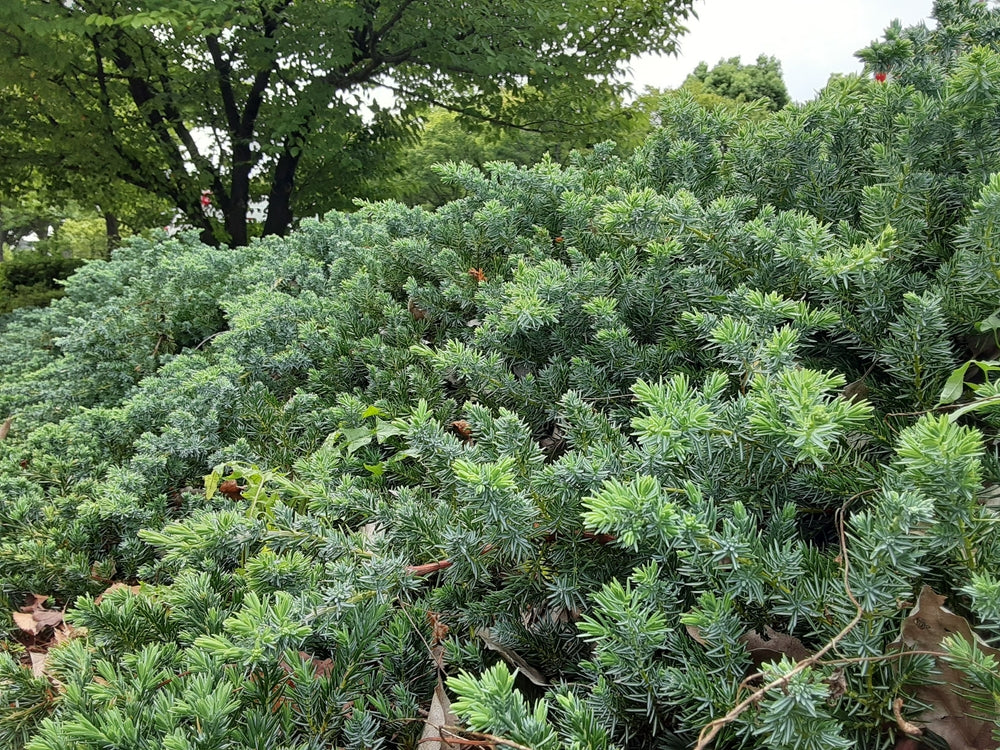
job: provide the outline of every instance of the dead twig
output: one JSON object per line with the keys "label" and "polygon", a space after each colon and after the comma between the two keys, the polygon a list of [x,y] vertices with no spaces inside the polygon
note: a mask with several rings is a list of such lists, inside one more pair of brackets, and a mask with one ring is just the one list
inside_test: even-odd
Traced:
{"label": "dead twig", "polygon": [[862,657],[849,657],[825,660],[821,660],[817,662],[817,666],[843,666],[855,664],[865,664],[889,661],[911,656],[919,656],[923,655],[941,658],[949,656],[949,654],[940,651],[928,650],[913,650],[901,651],[903,650],[885,654]]}
{"label": "dead twig", "polygon": [[[453,563],[449,558],[437,561],[418,565],[410,565],[405,568],[406,572],[418,576],[423,576],[452,567]],[[481,551],[480,555],[484,556],[494,550],[494,545],[486,544]]]}
{"label": "dead twig", "polygon": [[[515,750],[534,750],[528,746],[494,735],[488,733],[472,731],[453,726],[446,725],[439,728],[443,731],[446,731],[457,736],[447,739],[448,743],[471,744],[501,746],[509,747]],[[471,742],[457,735],[457,733],[468,735],[477,738]]]}
{"label": "dead twig", "polygon": [[[772,690],[786,686],[791,678],[811,667],[819,664],[823,656],[828,653],[852,630],[859,624],[864,614],[863,609],[851,590],[848,579],[849,571],[849,561],[844,524],[844,515],[847,507],[853,500],[868,492],[858,494],[847,500],[838,512],[838,526],[840,550],[843,566],[843,581],[846,593],[856,608],[856,614],[850,622],[818,651],[811,656],[796,663],[795,667],[785,674],[761,687],[723,716],[710,722],[702,728],[694,750],[705,750],[723,728],[735,720],[748,709],[763,700]],[[762,676],[759,672],[754,678]]]}
{"label": "dead twig", "polygon": [[439,561],[418,565],[411,565],[406,567],[406,572],[416,576],[422,576],[443,570],[449,567],[453,564],[451,560],[445,559]]}
{"label": "dead twig", "polygon": [[150,357],[154,359],[158,356],[160,348],[169,336],[165,333],[161,333],[158,337],[153,350]]}

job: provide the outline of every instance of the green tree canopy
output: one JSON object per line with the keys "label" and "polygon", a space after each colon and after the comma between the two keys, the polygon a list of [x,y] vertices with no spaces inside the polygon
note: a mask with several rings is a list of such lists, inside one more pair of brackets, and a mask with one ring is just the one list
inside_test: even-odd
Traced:
{"label": "green tree canopy", "polygon": [[[74,114],[54,97],[43,100],[43,83],[35,91],[21,85],[6,85],[16,71],[0,70],[0,153],[3,157],[0,161],[0,261],[4,260],[8,249],[25,236],[35,232],[41,238],[66,220],[101,219],[105,225],[105,248],[115,245],[121,235],[134,234],[169,223],[176,212],[172,201],[117,177],[107,156],[85,135],[90,116],[86,111]],[[36,81],[28,74],[28,82]]]}
{"label": "green tree canopy", "polygon": [[677,97],[690,95],[699,105],[710,111],[722,108],[732,111],[739,107],[742,117],[760,119],[770,114],[770,99],[755,108],[743,107],[743,99],[733,99],[707,89],[706,84],[691,75],[679,89],[672,90],[649,87],[629,101],[604,90],[605,98],[591,98],[587,110],[575,114],[586,126],[566,129],[542,131],[536,128],[516,128],[472,118],[442,107],[431,107],[420,119],[420,127],[407,147],[399,149],[374,192],[380,198],[390,197],[411,205],[439,206],[464,194],[464,190],[454,182],[446,183],[441,178],[442,166],[452,162],[463,162],[479,168],[490,162],[509,162],[523,166],[537,163],[547,154],[556,162],[567,164],[573,150],[588,150],[600,142],[614,141],[618,155],[626,155],[639,147],[661,119],[660,111]]}
{"label": "green tree canopy", "polygon": [[662,92],[646,92],[630,103],[615,95],[602,102],[591,101],[586,116],[588,124],[568,129],[540,129],[533,127],[511,127],[475,119],[441,107],[432,107],[421,117],[419,130],[412,143],[398,151],[391,171],[385,175],[382,197],[391,197],[411,205],[439,206],[466,193],[458,184],[441,180],[442,166],[452,162],[462,162],[481,168],[489,162],[510,162],[524,167],[539,162],[547,155],[556,162],[566,163],[574,150],[586,150],[601,142],[614,141],[620,154],[629,153],[642,142],[651,129],[650,117],[663,96]]}
{"label": "green tree canopy", "polygon": [[684,85],[701,84],[701,91],[738,101],[753,101],[759,99],[767,99],[770,110],[777,111],[791,101],[783,78],[780,62],[777,58],[761,54],[755,64],[743,65],[739,56],[723,59],[710,70],[705,62],[701,62],[690,75]]}
{"label": "green tree canopy", "polygon": [[[536,129],[572,124],[597,88],[608,91],[617,85],[593,83],[614,75],[622,62],[640,51],[670,52],[693,0],[623,0],[612,13],[606,4],[589,0],[530,2],[499,0],[441,3],[418,0],[348,0],[341,2],[270,0],[248,3],[231,0],[81,0],[63,3],[29,0],[0,7],[0,94],[18,103],[18,114],[2,127],[19,128],[27,153],[59,170],[100,176],[107,184],[123,181],[170,200],[205,237],[239,246],[249,239],[248,209],[259,200],[267,203],[263,234],[286,234],[296,214],[315,213],[350,200],[378,164],[385,147],[411,122],[415,103],[434,102],[484,118],[519,117]],[[399,103],[386,110],[373,99],[378,87],[390,87]],[[545,98],[554,88],[574,92],[575,106]],[[535,92],[513,106],[509,92]],[[201,205],[202,190],[211,190],[211,207]]]}

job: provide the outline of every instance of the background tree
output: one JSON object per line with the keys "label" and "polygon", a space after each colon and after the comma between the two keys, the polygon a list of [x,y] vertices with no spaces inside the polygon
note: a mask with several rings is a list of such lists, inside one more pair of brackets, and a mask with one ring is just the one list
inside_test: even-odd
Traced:
{"label": "background tree", "polygon": [[[586,150],[601,142],[614,141],[618,155],[627,155],[637,148],[661,121],[661,113],[676,97],[689,95],[706,110],[736,110],[748,97],[732,88],[722,95],[691,74],[679,89],[672,90],[649,87],[629,100],[612,91],[603,90],[603,97],[592,98],[587,109],[575,112],[577,122],[588,122],[586,126],[559,129],[515,128],[473,117],[439,106],[429,108],[420,120],[420,127],[410,144],[397,150],[394,158],[372,192],[376,197],[391,197],[411,205],[438,206],[465,194],[455,182],[446,183],[441,179],[439,166],[451,162],[464,162],[480,168],[490,162],[506,161],[522,166],[538,163],[546,153],[558,163],[567,164],[573,150]],[[765,107],[741,110],[742,116],[757,119],[769,116],[774,100],[765,97]],[[778,84],[785,89],[778,67]]]}
{"label": "background tree", "polygon": [[431,107],[421,118],[420,128],[410,145],[398,150],[391,169],[383,178],[382,196],[394,198],[410,205],[439,206],[464,194],[463,188],[453,182],[444,182],[440,176],[440,166],[450,162],[464,162],[479,168],[490,162],[509,162],[521,166],[536,164],[547,154],[554,161],[566,164],[572,151],[589,149],[599,142],[614,141],[620,154],[627,154],[640,144],[651,129],[651,115],[656,109],[664,93],[650,90],[629,103],[612,91],[604,91],[604,100],[591,101],[586,111],[581,108],[574,116],[581,125],[575,128],[513,127],[468,116],[440,106]]}
{"label": "background tree", "polygon": [[[414,116],[414,103],[438,102],[475,117],[529,117],[528,126],[540,129],[573,122],[564,110],[554,112],[545,94],[559,86],[583,101],[597,81],[617,73],[620,63],[639,51],[670,52],[693,0],[625,0],[610,15],[606,5],[588,0],[524,4],[513,0],[440,4],[416,0],[356,0],[344,3],[280,0],[246,3],[235,0],[84,0],[63,4],[29,0],[0,8],[0,89],[23,104],[24,112],[14,123],[70,168],[125,181],[170,201],[208,238],[240,246],[252,236],[247,213],[255,201],[267,202],[262,234],[286,234],[296,214],[317,212],[337,204],[377,161],[386,143],[399,136]],[[387,85],[399,103],[388,109],[378,106],[373,92]],[[509,93],[534,92],[529,101],[512,102]],[[201,201],[202,190],[212,191],[212,206],[206,210]],[[329,199],[308,189],[315,178],[324,194]]]}
{"label": "background tree", "polygon": [[743,65],[739,56],[723,59],[710,70],[704,61],[699,64],[685,82],[685,86],[701,84],[701,91],[734,100],[750,102],[759,99],[767,99],[770,110],[775,111],[790,103],[790,97],[783,79],[780,61],[777,58],[761,54],[755,64]]}
{"label": "background tree", "polygon": [[[5,156],[0,162],[0,260],[4,260],[4,251],[32,232],[43,238],[67,220],[97,220],[105,234],[99,254],[104,254],[117,243],[123,234],[134,234],[169,223],[176,213],[171,202],[121,179],[109,170],[109,164],[88,135],[89,115],[60,108],[57,97],[45,97],[43,106],[44,82],[33,92],[21,85],[4,85],[4,76],[0,72],[0,111],[4,114],[0,127],[0,152]],[[64,244],[59,251],[90,258],[94,252],[81,252]]]}
{"label": "background tree", "polygon": [[41,199],[37,194],[27,193],[15,201],[9,200],[5,196],[0,199],[0,262],[6,260],[11,252],[20,244],[23,239],[33,234],[39,237],[45,236],[52,223],[57,220],[58,212],[56,208]]}

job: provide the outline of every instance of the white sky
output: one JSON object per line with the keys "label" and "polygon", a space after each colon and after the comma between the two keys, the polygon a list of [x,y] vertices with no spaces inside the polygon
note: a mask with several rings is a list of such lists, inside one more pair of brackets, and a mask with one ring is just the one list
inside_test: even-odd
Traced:
{"label": "white sky", "polygon": [[933,0],[700,0],[694,5],[699,18],[688,21],[689,32],[680,38],[679,57],[642,56],[633,60],[631,81],[638,92],[645,87],[672,88],[679,86],[700,61],[713,65],[723,58],[741,56],[743,63],[753,63],[759,54],[774,56],[781,60],[784,79],[793,100],[806,101],[825,85],[831,73],[860,72],[862,65],[852,54],[879,37],[893,19],[899,18],[906,27],[929,17]]}

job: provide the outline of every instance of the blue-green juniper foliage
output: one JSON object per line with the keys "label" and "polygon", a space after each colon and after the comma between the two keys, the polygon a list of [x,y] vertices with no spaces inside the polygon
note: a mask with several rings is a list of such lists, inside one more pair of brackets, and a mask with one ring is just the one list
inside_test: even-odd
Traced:
{"label": "blue-green juniper foliage", "polygon": [[[922,586],[932,586],[987,639],[1000,637],[1000,526],[997,514],[1000,328],[1000,11],[969,0],[940,1],[936,29],[894,27],[862,53],[867,75],[834,79],[815,101],[751,119],[760,104],[706,111],[685,95],[667,100],[659,129],[629,158],[601,145],[568,165],[447,167],[446,178],[466,195],[432,213],[388,202],[330,215],[289,236],[223,252],[186,237],[133,242],[76,273],[51,308],[16,312],[0,321],[0,415],[13,417],[0,453],[0,611],[15,613],[32,591],[65,606],[74,637],[48,651],[38,677],[32,675],[12,619],[0,655],[0,746],[36,750],[418,748],[441,667],[458,723],[530,748],[682,748],[748,696],[747,675],[780,680],[797,658],[788,643],[813,654],[840,635],[833,649],[721,727],[715,746],[830,750],[891,747],[900,731],[892,700],[902,698],[901,719],[920,722],[913,686],[934,677],[931,657],[901,659],[890,649]],[[962,639],[942,644],[978,692],[969,710],[996,717],[997,680],[987,656]],[[771,638],[778,653],[763,663],[751,639]],[[536,684],[514,670],[519,658],[536,670]]]}

